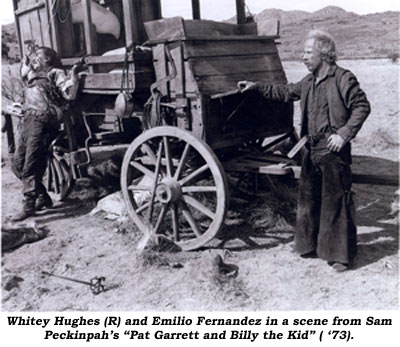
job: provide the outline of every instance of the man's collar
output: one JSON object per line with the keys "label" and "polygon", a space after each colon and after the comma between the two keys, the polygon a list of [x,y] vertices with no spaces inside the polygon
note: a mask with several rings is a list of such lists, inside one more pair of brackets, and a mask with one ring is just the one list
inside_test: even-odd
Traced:
{"label": "man's collar", "polygon": [[39,79],[43,79],[48,78],[48,73],[44,71],[37,72],[31,71],[28,73],[27,80],[29,84],[35,80]]}
{"label": "man's collar", "polygon": [[325,74],[320,78],[316,79],[318,78],[314,75],[312,75],[312,80],[317,83],[319,83],[324,80],[329,76],[334,76],[335,72],[336,72],[337,66],[334,62],[333,64],[329,65],[327,70]]}
{"label": "man's collar", "polygon": [[335,74],[337,67],[338,66],[334,63],[330,65],[329,66],[328,70],[326,74],[328,76],[333,76]]}

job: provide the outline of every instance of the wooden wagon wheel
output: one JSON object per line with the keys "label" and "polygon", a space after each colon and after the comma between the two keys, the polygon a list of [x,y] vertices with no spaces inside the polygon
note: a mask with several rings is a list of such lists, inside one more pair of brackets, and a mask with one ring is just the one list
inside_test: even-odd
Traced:
{"label": "wooden wagon wheel", "polygon": [[176,127],[163,126],[150,129],[135,139],[128,148],[123,161],[121,173],[121,185],[124,198],[130,216],[141,231],[145,232],[147,237],[152,236],[165,237],[176,244],[183,250],[191,250],[199,248],[215,237],[223,224],[228,204],[228,187],[224,170],[211,148],[188,132]]}
{"label": "wooden wagon wheel", "polygon": [[51,145],[50,147],[48,160],[47,171],[45,175],[47,190],[54,193],[56,200],[61,201],[65,200],[69,195],[74,187],[75,181],[73,177],[72,171],[66,159],[64,154],[55,150],[55,146]]}

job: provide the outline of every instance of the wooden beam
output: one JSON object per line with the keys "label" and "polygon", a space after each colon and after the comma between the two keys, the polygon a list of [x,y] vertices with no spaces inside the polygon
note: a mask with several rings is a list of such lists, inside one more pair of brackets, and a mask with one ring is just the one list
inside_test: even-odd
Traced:
{"label": "wooden beam", "polygon": [[200,1],[198,0],[192,0],[192,16],[194,20],[199,20],[201,19],[200,8]]}
{"label": "wooden beam", "polygon": [[140,44],[147,40],[147,37],[145,28],[144,23],[150,21],[157,20],[161,18],[161,7],[160,0],[140,0],[140,19],[138,23],[139,38],[140,40],[139,42]]}
{"label": "wooden beam", "polygon": [[56,29],[59,34],[58,36],[60,39],[58,52],[60,57],[69,57],[73,56],[74,52],[74,35],[72,19],[72,13],[71,2],[68,0],[58,0],[58,4],[57,15]]}
{"label": "wooden beam", "polygon": [[49,19],[50,23],[51,37],[51,48],[57,51],[58,53],[59,49],[59,43],[60,41],[57,29],[57,25],[56,21],[57,19],[56,9],[52,4],[51,0],[46,0],[46,6],[48,10]]}
{"label": "wooden beam", "polygon": [[161,19],[162,17],[161,0],[154,0],[155,4],[154,15],[154,20]]}
{"label": "wooden beam", "polygon": [[83,8],[82,9],[84,12],[84,30],[85,36],[86,54],[91,55],[97,54],[96,53],[96,44],[95,40],[96,36],[95,30],[93,30],[91,11],[91,6],[90,1],[92,0],[82,0],[82,4]]}
{"label": "wooden beam", "polygon": [[17,13],[17,0],[13,0],[14,16],[16,25],[16,29],[18,38],[19,49],[20,51],[21,61],[23,58],[23,46],[22,42],[20,25]]}
{"label": "wooden beam", "polygon": [[141,0],[142,11],[142,15],[143,23],[147,21],[160,19],[162,18],[161,11],[161,5],[160,0]]}
{"label": "wooden beam", "polygon": [[236,0],[236,6],[237,20],[237,24],[245,24],[246,22],[245,4],[245,0]]}
{"label": "wooden beam", "polygon": [[[20,15],[31,12],[32,11],[36,9],[39,9],[45,6],[45,3],[42,1],[35,3],[22,8],[19,8],[15,10],[15,15],[19,16]],[[15,0],[14,0],[14,4],[15,4]]]}
{"label": "wooden beam", "polygon": [[352,179],[354,184],[365,184],[378,185],[393,186],[398,187],[399,183],[399,179],[398,175],[381,175],[373,174],[357,173],[353,173],[352,175]]}
{"label": "wooden beam", "polygon": [[[119,55],[99,56],[93,56],[85,58],[85,62],[90,65],[101,64],[106,64],[125,63],[125,54],[117,54]],[[151,67],[153,66],[145,62],[152,62],[152,57],[151,52],[136,52],[134,55],[130,54],[128,56],[128,63],[136,62],[135,63],[141,62],[141,65],[136,64],[136,68],[143,65]],[[78,62],[81,58],[78,57],[74,58],[66,58],[62,59],[63,66],[71,66]]]}
{"label": "wooden beam", "polygon": [[127,47],[131,46],[133,44],[134,30],[134,22],[135,18],[133,12],[133,4],[131,0],[123,0],[123,16],[125,32],[125,43]]}

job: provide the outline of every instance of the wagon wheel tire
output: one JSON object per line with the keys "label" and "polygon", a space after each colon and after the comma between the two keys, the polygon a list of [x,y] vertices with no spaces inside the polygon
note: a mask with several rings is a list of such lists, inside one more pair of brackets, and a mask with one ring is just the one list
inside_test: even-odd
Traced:
{"label": "wagon wheel tire", "polygon": [[63,155],[56,154],[55,152],[51,151],[49,155],[47,167],[46,180],[46,185],[48,191],[53,193],[53,197],[58,201],[62,201],[66,199],[71,193],[75,183],[71,169]]}
{"label": "wagon wheel tire", "polygon": [[131,143],[126,152],[123,160],[121,172],[121,186],[128,213],[140,230],[145,233],[145,237],[154,236],[167,239],[186,251],[200,248],[215,237],[223,224],[228,206],[228,185],[224,170],[217,157],[209,146],[188,132],[176,127],[166,126],[151,128],[140,135]]}

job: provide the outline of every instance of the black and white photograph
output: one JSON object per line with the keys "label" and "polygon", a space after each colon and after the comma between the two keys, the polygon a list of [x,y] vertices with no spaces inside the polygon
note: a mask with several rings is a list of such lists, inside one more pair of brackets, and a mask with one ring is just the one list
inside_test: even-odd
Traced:
{"label": "black and white photograph", "polygon": [[[337,311],[356,317],[364,311],[374,311],[362,325],[399,327],[399,85],[400,4],[390,0],[373,1],[181,0],[4,0],[1,5],[2,47],[1,94],[2,129],[1,148],[1,296],[2,326],[12,324],[6,315],[43,313],[148,312],[183,313],[218,312],[228,319],[233,314],[280,313],[308,312],[313,319],[324,312]],[[349,332],[342,339],[357,339],[343,320],[341,328]],[[245,331],[236,338],[246,340]],[[262,344],[262,336],[253,338]]]}

